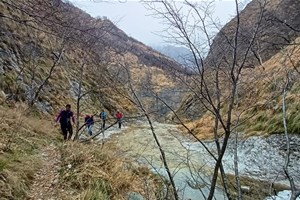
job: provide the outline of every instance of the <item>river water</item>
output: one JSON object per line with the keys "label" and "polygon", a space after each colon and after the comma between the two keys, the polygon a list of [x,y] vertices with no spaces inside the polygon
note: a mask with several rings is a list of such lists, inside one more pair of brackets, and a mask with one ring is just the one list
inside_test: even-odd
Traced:
{"label": "river water", "polygon": [[[164,151],[165,151],[168,164],[171,171],[174,176],[176,186],[179,191],[179,195],[181,199],[199,200],[206,199],[209,191],[210,175],[210,171],[209,170],[214,163],[212,158],[206,155],[205,150],[200,147],[196,149],[189,148],[189,144],[193,143],[193,141],[182,135],[176,127],[175,125],[154,123],[155,131]],[[125,128],[121,133],[115,134],[110,140],[116,144],[121,149],[132,159],[137,163],[141,165],[147,166],[153,171],[166,177],[166,172],[162,164],[160,154],[148,124],[144,123],[140,123],[133,126]],[[216,199],[226,199],[222,190],[217,189],[215,195]]]}
{"label": "river water", "polygon": [[[182,134],[175,125],[165,124],[154,122],[154,127],[160,143],[166,154],[167,161],[170,169],[174,176],[176,186],[179,192],[180,199],[189,200],[199,200],[206,199],[209,191],[210,180],[215,162],[202,145],[191,138],[187,135]],[[288,185],[288,181],[284,175],[283,169],[285,152],[282,149],[284,140],[282,135],[274,135],[267,138],[261,137],[253,137],[239,141],[238,147],[239,165],[240,174],[262,180],[274,181]],[[124,154],[134,160],[137,164],[149,167],[154,172],[166,177],[166,173],[162,164],[160,153],[153,137],[149,124],[142,122],[136,122],[129,126],[121,129],[113,128],[105,132],[104,137],[114,143],[126,153]],[[300,148],[299,150],[300,137],[294,135],[291,140],[295,148],[292,152],[292,157],[289,169],[297,185],[300,185]],[[228,147],[223,158],[223,162],[226,173],[234,173],[233,159],[234,141],[232,138],[228,143]],[[226,199],[223,191],[217,187],[215,194],[215,199],[219,200]],[[216,155],[215,143],[211,142],[205,142],[208,148]],[[103,135],[97,138],[102,139]]]}

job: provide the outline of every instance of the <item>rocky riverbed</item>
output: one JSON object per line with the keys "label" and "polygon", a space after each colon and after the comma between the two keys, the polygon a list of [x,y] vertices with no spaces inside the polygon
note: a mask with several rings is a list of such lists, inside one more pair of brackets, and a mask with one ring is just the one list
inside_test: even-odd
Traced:
{"label": "rocky riverbed", "polygon": [[[239,167],[241,173],[247,175],[268,180],[272,180],[288,184],[288,181],[284,173],[283,168],[285,164],[286,152],[286,140],[284,135],[275,134],[268,137],[253,137],[242,140],[240,140],[238,145]],[[290,135],[290,158],[289,169],[291,176],[293,176],[296,184],[300,186],[300,137],[295,135]],[[224,159],[224,163],[226,164],[228,170],[233,171],[233,166],[231,163],[233,162],[233,158],[234,142],[231,140],[229,144],[229,148],[226,152]]]}
{"label": "rocky riverbed", "polygon": [[[175,176],[175,181],[181,195],[181,199],[205,199],[208,193],[212,169],[214,166],[215,162],[202,145],[195,141],[187,135],[182,135],[175,125],[154,123],[155,131],[166,154],[169,166]],[[286,144],[284,135],[273,135],[268,137],[260,137],[256,136],[245,139],[239,139],[238,146],[238,157],[239,171],[241,175],[253,178],[257,180],[264,180],[284,184],[288,187],[289,183],[284,173],[283,168],[285,162],[286,150]],[[136,160],[139,165],[145,165],[151,168],[155,172],[164,175],[166,175],[157,146],[154,140],[148,123],[138,122],[133,125],[120,130],[115,130],[117,134],[113,134],[113,130],[107,134],[112,135],[110,140],[123,149],[127,156]],[[289,166],[289,170],[298,186],[300,183],[300,148],[298,144],[300,144],[300,137],[295,135],[290,136],[291,144],[291,160]],[[226,173],[234,174],[234,153],[235,141],[233,137],[228,142],[228,147],[224,156],[223,161]],[[216,151],[215,142],[205,142],[205,145],[216,155]],[[222,190],[217,190],[216,195],[216,199],[226,199]]]}

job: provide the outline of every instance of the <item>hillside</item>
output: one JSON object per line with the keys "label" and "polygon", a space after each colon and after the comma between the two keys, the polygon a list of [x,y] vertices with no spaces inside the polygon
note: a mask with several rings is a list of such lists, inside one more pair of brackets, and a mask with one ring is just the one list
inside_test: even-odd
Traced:
{"label": "hillside", "polygon": [[[1,52],[0,57],[1,75],[0,84],[3,95],[9,100],[16,101],[26,101],[44,112],[53,114],[63,105],[70,101],[74,106],[79,95],[81,97],[82,111],[95,112],[102,108],[106,109],[110,113],[114,113],[118,108],[129,114],[136,111],[135,107],[131,101],[126,89],[128,78],[126,70],[130,70],[135,67],[144,68],[152,67],[159,69],[169,69],[180,70],[180,65],[132,38],[128,37],[125,33],[108,20],[95,19],[69,3],[65,3],[59,0],[51,2],[41,1],[1,1],[1,39],[0,44]],[[164,70],[159,70],[160,74],[171,83]]]}
{"label": "hillside", "polygon": [[156,45],[158,46],[153,46],[153,48],[162,53],[177,61],[177,62],[183,64],[181,65],[186,65],[189,63],[186,63],[188,59],[192,59],[192,57],[191,52],[187,48],[179,46],[165,45],[160,46]]}
{"label": "hillside", "polygon": [[[300,124],[298,123],[300,115],[298,111],[299,109],[299,95],[300,89],[298,81],[300,77],[299,69],[300,59],[300,45],[291,45],[281,51],[262,64],[263,67],[256,67],[253,69],[247,69],[243,70],[243,77],[241,81],[240,87],[246,89],[246,91],[240,91],[241,95],[239,98],[239,106],[235,111],[233,116],[240,116],[239,120],[244,122],[239,125],[238,130],[244,133],[245,136],[262,135],[276,134],[285,132],[282,122],[282,93],[288,72],[289,76],[289,85],[286,98],[287,120],[287,127],[290,134],[300,134]],[[182,104],[177,113],[182,116],[187,116],[188,119],[193,119],[193,121],[188,123],[189,127],[201,138],[213,137],[213,118],[211,114],[205,111],[205,109],[197,97],[190,95]],[[296,44],[300,42],[300,37],[295,40]],[[203,111],[201,112],[192,112],[195,110]]]}
{"label": "hillside", "polygon": [[[241,77],[238,84],[238,88],[234,110],[232,114],[234,123],[242,122],[237,129],[247,135],[265,135],[283,132],[282,115],[282,93],[287,75],[289,73],[289,85],[287,95],[287,120],[289,133],[299,133],[299,127],[298,99],[299,89],[297,80],[299,79],[299,64],[300,10],[300,4],[295,1],[266,1],[264,12],[260,16],[260,8],[262,1],[253,0],[240,13],[240,19],[239,34],[237,46],[237,66],[242,65],[242,61],[245,60],[241,73]],[[221,86],[221,112],[225,119],[230,91],[229,85],[231,84],[230,73],[233,55],[234,36],[237,18],[234,18],[220,30],[214,39],[208,55],[204,61],[206,67],[208,65],[207,76],[214,78],[213,71],[216,68],[211,67],[218,62],[222,70]],[[212,115],[201,102],[201,98],[191,92],[183,101],[176,113],[188,121],[188,126],[201,138],[213,137],[213,129],[214,119]],[[248,49],[251,36],[255,31],[255,27],[259,27],[257,34],[252,47]],[[261,16],[261,20],[259,26],[257,26],[258,20]],[[245,59],[245,53],[249,50],[247,57]],[[208,83],[213,85],[213,83],[208,81]],[[212,88],[212,92],[216,89]]]}
{"label": "hillside", "polygon": [[[247,65],[251,67],[259,65],[266,61],[281,50],[285,46],[290,44],[299,36],[300,32],[299,28],[300,26],[300,3],[296,0],[288,0],[284,1],[280,0],[269,1],[259,0],[252,0],[240,13],[240,23],[239,32],[241,36],[239,37],[238,44],[239,60],[241,61],[247,50],[253,34],[257,32],[256,39],[252,42],[255,44],[251,47],[250,52],[247,57]],[[235,26],[237,22],[237,18],[235,17],[221,29],[214,39],[208,55],[205,62],[211,63],[213,58],[217,62],[222,60],[231,60],[233,51],[231,47],[234,43]]]}
{"label": "hillside", "polygon": [[112,118],[118,108],[128,117],[136,116],[139,110],[132,91],[138,94],[146,108],[154,107],[153,94],[141,95],[146,86],[155,88],[156,94],[164,94],[166,90],[176,88],[177,84],[168,71],[173,71],[181,73],[181,67],[174,61],[148,47],[134,39],[129,37],[108,20],[95,19],[69,3],[59,0],[50,1],[38,0],[19,0],[15,1],[3,0],[0,4],[0,117],[2,119],[0,127],[0,197],[4,199],[125,199],[131,196],[135,197],[139,194],[154,199],[159,196],[162,189],[162,180],[145,167],[135,165],[129,160],[123,157],[121,151],[112,144],[94,143],[83,144],[78,142],[63,142],[59,127],[54,124],[54,116],[69,102],[78,120],[77,126],[83,124],[82,117],[86,114],[99,113],[103,108],[108,114],[108,118]]}

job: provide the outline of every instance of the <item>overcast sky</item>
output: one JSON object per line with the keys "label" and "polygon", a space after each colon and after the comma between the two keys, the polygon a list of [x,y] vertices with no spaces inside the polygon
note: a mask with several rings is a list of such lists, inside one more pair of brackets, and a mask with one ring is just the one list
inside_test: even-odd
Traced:
{"label": "overcast sky", "polygon": [[[121,29],[128,35],[146,44],[151,46],[161,44],[163,41],[162,37],[157,35],[163,28],[159,20],[153,17],[149,16],[150,11],[145,8],[139,1],[129,0],[109,1],[109,3],[102,2],[98,0],[69,0],[72,4],[80,8],[90,14],[91,16],[96,17],[100,16],[101,17],[105,16],[112,21]],[[233,17],[235,10],[235,5],[233,0],[216,0],[215,3],[215,17],[218,17],[223,25],[227,22]]]}

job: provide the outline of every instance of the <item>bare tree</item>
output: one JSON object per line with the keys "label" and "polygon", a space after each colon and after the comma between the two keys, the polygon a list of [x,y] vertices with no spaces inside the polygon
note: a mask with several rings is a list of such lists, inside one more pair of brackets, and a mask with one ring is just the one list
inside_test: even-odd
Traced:
{"label": "bare tree", "polygon": [[[286,70],[286,76],[285,81],[282,92],[282,119],[284,130],[285,137],[286,141],[286,148],[285,163],[283,167],[283,170],[286,176],[289,181],[291,189],[291,200],[296,200],[299,195],[300,197],[300,188],[297,188],[297,187],[295,183],[294,178],[291,174],[289,169],[290,159],[291,150],[290,149],[290,138],[287,125],[287,113],[286,96],[290,87],[291,87],[291,75],[292,71],[287,69]],[[291,60],[290,56],[286,55],[284,61],[288,59],[289,59],[290,62]],[[292,65],[294,69],[296,69],[292,61],[291,63]]]}
{"label": "bare tree", "polygon": [[58,53],[58,55],[57,56],[55,52],[53,52],[54,57],[55,57],[52,65],[49,70],[48,74],[47,75],[37,88],[30,102],[30,106],[33,106],[38,97],[39,97],[40,93],[44,87],[45,86],[47,85],[49,80],[52,76],[55,69],[59,64],[62,58],[63,53],[64,49],[63,46]]}
{"label": "bare tree", "polygon": [[[214,35],[210,33],[212,28],[214,30],[218,29],[210,16],[209,9],[210,3],[205,7],[199,5],[185,0],[182,7],[173,1],[162,1],[155,1],[146,3],[156,15],[163,19],[168,27],[167,31],[169,34],[168,40],[185,46],[189,48],[193,57],[193,62],[198,76],[195,75],[191,77],[193,86],[191,91],[208,112],[212,113],[215,119],[214,124],[214,135],[218,154],[214,170],[209,194],[207,198],[212,199],[214,195],[214,191],[216,187],[219,171],[220,169],[224,188],[229,199],[232,199],[229,192],[226,174],[222,165],[222,160],[230,137],[233,130],[232,126],[233,122],[232,116],[238,101],[238,97],[237,93],[240,82],[241,71],[247,66],[247,62],[248,56],[256,40],[264,12],[263,11],[267,1],[261,1],[259,5],[260,13],[255,26],[247,39],[242,37],[240,28],[241,26],[239,4],[235,0],[236,10],[235,27],[234,33],[232,38],[227,38],[227,43],[228,49],[223,51],[230,52],[230,56],[224,55],[214,55],[213,51],[209,52],[210,62],[205,61],[205,48],[212,48],[212,40]],[[246,41],[246,47],[241,56],[238,56],[238,51],[242,39]],[[227,107],[225,117],[222,113],[225,105]],[[223,130],[223,134],[220,134],[220,126]],[[205,38],[205,43],[198,40]],[[155,6],[155,3],[159,3],[161,6]],[[209,27],[209,24],[213,24],[213,27]],[[192,20],[192,24],[188,23]],[[238,198],[241,199],[241,194]],[[202,35],[196,33],[200,32]]]}
{"label": "bare tree", "polygon": [[[119,67],[124,70],[124,76],[126,77],[122,77],[122,82],[121,82],[113,87],[111,88],[113,89],[122,96],[130,101],[136,105],[141,111],[143,116],[145,116],[151,130],[152,135],[159,150],[161,159],[165,170],[166,170],[168,179],[170,183],[172,190],[172,195],[174,199],[178,200],[179,198],[177,189],[175,184],[174,177],[169,167],[166,155],[165,156],[165,151],[162,146],[157,136],[152,120],[150,116],[149,111],[147,111],[141,99],[137,94],[136,90],[136,86],[132,83],[130,68],[131,64],[130,61],[126,60],[124,55],[125,53],[120,54],[120,52],[117,52],[118,64]],[[125,87],[130,91],[131,95],[123,94],[125,93],[121,90]],[[168,185],[167,184],[167,189],[169,189]],[[113,74],[113,77],[115,77],[115,74]]]}

